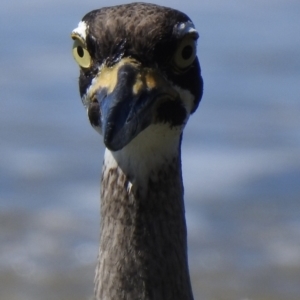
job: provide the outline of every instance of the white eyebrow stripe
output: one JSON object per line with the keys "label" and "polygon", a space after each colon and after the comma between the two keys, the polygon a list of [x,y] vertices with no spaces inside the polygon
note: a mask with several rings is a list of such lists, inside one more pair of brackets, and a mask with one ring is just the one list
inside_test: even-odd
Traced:
{"label": "white eyebrow stripe", "polygon": [[180,38],[186,35],[186,34],[190,34],[193,33],[197,36],[199,35],[196,29],[195,28],[194,24],[189,20],[189,21],[177,24],[175,30],[176,35]]}
{"label": "white eyebrow stripe", "polygon": [[78,28],[76,28],[72,31],[72,35],[73,34],[79,35],[83,40],[86,40],[87,31],[88,27],[87,23],[84,21],[80,21],[77,27]]}

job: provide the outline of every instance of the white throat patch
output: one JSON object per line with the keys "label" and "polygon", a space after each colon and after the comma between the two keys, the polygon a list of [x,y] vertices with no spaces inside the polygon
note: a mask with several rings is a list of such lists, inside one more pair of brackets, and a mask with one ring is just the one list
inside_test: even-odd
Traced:
{"label": "white throat patch", "polygon": [[104,163],[106,173],[112,168],[120,167],[126,174],[130,174],[132,180],[129,189],[136,184],[142,187],[146,187],[149,176],[163,165],[171,161],[174,157],[178,157],[179,153],[180,134],[183,129],[178,127],[176,128],[170,129],[168,124],[159,124],[155,125],[151,125],[143,131],[121,150],[113,152],[107,149],[105,150]]}

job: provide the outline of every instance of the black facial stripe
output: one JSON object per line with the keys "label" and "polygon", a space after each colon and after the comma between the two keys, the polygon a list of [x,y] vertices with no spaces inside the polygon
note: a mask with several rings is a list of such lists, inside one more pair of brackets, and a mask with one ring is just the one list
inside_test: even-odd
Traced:
{"label": "black facial stripe", "polygon": [[80,93],[81,98],[86,94],[88,89],[91,85],[91,83],[95,76],[98,74],[99,70],[99,66],[100,64],[96,62],[93,65],[90,69],[80,69],[79,83],[79,87]]}
{"label": "black facial stripe", "polygon": [[186,118],[187,114],[186,110],[182,105],[180,101],[169,100],[160,104],[157,110],[157,121],[161,123],[168,123],[172,126],[179,126],[183,124]]}
{"label": "black facial stripe", "polygon": [[91,75],[85,74],[81,69],[80,71],[79,82],[79,86],[80,96],[82,97],[86,94],[87,90],[91,84],[92,81],[94,77],[94,75],[90,74]]}
{"label": "black facial stripe", "polygon": [[203,91],[203,81],[201,75],[201,71],[199,63],[197,58],[196,58],[192,65],[187,72],[186,72],[182,74],[178,74],[174,73],[172,69],[165,69],[165,72],[168,79],[176,85],[183,89],[190,91],[193,96],[195,96],[194,104],[193,108],[191,112],[192,113],[196,110],[199,104],[202,97]]}
{"label": "black facial stripe", "polygon": [[96,127],[100,125],[99,123],[100,117],[100,107],[98,101],[97,101],[90,103],[88,109],[88,115],[91,125],[96,126]]}

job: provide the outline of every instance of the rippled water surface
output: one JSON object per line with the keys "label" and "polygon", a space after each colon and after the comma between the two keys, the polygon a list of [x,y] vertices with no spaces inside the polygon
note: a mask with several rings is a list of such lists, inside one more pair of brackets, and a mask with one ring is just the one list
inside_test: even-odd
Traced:
{"label": "rippled water surface", "polygon": [[[195,299],[206,300],[300,300],[300,67],[300,2],[291,0],[257,1],[218,0],[188,1],[156,2],[183,10],[191,17],[200,32],[199,55],[205,82],[205,93],[201,104],[186,128],[183,144],[183,164],[187,218],[189,237],[189,255]],[[94,1],[19,1],[13,0],[0,3],[0,33],[1,37],[0,58],[0,95],[1,99],[0,124],[0,298],[4,300],[41,300],[88,299],[92,296],[94,267],[97,253],[99,222],[99,182],[103,151],[101,138],[91,129],[79,98],[77,85],[78,69],[72,58],[70,33],[84,14],[92,9],[117,3]]]}

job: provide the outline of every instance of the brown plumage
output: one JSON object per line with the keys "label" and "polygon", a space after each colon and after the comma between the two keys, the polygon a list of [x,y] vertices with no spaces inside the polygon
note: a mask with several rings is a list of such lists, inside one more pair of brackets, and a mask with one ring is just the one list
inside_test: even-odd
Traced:
{"label": "brown plumage", "polygon": [[[142,3],[133,3],[131,4],[104,8],[90,12],[82,19],[87,21],[89,25],[89,34],[95,38],[96,44],[101,44],[101,52],[96,51],[99,59],[106,59],[117,53],[121,44],[126,42],[125,53],[126,56],[131,55],[140,58],[144,61],[146,60],[151,61],[155,55],[163,55],[170,56],[170,51],[164,51],[160,53],[164,46],[171,47],[170,42],[174,46],[176,42],[173,35],[174,27],[174,19],[177,22],[184,22],[190,19],[181,12],[160,6]],[[159,49],[154,49],[159,45]],[[166,57],[162,57],[163,62]]]}
{"label": "brown plumage", "polygon": [[184,127],[189,117],[197,108],[202,95],[203,84],[198,60],[196,56],[196,42],[198,34],[189,18],[185,14],[172,9],[144,3],[135,3],[92,11],[87,14],[72,33],[74,39],[73,54],[80,67],[79,83],[82,100],[88,112],[88,116],[92,126],[103,136],[106,147],[101,182],[101,220],[99,253],[95,279],[95,295],[97,300],[193,300],[187,260],[187,241],[183,194],[180,147]]}
{"label": "brown plumage", "polygon": [[108,166],[104,164],[102,176],[101,228],[99,256],[95,281],[95,290],[97,299],[192,299],[192,294],[187,264],[186,247],[186,231],[184,215],[184,205],[182,199],[183,190],[181,176],[180,158],[176,156],[168,160],[157,169],[152,171],[146,182],[147,190],[143,191],[145,187],[141,184],[128,189],[128,184],[133,176],[125,168]]}

